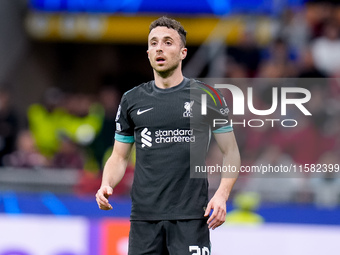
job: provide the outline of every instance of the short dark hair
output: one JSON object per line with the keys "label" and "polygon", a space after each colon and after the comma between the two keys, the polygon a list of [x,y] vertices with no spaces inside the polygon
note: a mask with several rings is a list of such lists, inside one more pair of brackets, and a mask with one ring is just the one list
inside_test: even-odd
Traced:
{"label": "short dark hair", "polygon": [[181,23],[177,21],[174,19],[169,18],[165,16],[163,16],[155,20],[150,24],[149,28],[149,32],[151,32],[151,30],[157,27],[162,26],[167,27],[167,28],[176,30],[180,36],[182,42],[184,47],[186,44],[186,35],[187,33]]}

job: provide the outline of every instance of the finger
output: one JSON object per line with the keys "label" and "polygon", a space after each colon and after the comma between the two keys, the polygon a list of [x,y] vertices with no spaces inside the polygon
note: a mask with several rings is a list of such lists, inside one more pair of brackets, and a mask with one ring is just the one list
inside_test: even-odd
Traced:
{"label": "finger", "polygon": [[217,220],[216,224],[213,226],[213,230],[214,229],[220,226],[224,223],[224,220]]}
{"label": "finger", "polygon": [[212,226],[211,227],[212,231],[213,230],[220,226],[221,224],[222,226],[222,222],[217,220],[216,220]]}
{"label": "finger", "polygon": [[213,229],[217,227],[222,224],[223,224],[224,220],[225,220],[225,216],[223,216],[224,214],[224,210],[219,207],[216,209],[214,209],[214,213],[211,216],[208,221],[212,218],[209,225],[209,228],[213,228]]}
{"label": "finger", "polygon": [[217,217],[215,216],[210,222],[208,228],[210,229],[214,227],[218,221],[219,221]]}
{"label": "finger", "polygon": [[225,221],[225,213],[222,209],[216,218],[212,226],[212,229],[214,229],[222,225]]}
{"label": "finger", "polygon": [[225,221],[226,217],[226,211],[223,210],[222,213],[222,219],[221,220]]}
{"label": "finger", "polygon": [[207,208],[206,208],[204,216],[206,217],[209,216],[210,212],[212,208],[211,203],[208,203]]}
{"label": "finger", "polygon": [[104,195],[102,190],[100,190],[97,192],[96,199],[96,200],[99,206],[101,205],[106,207],[112,209],[112,206],[110,205],[108,200]]}
{"label": "finger", "polygon": [[107,186],[105,187],[104,188],[104,194],[107,194],[108,196],[112,195],[113,190],[112,189],[112,188]]}
{"label": "finger", "polygon": [[98,191],[96,197],[97,202],[100,202],[102,204],[107,204],[109,203],[108,200],[101,191]]}
{"label": "finger", "polygon": [[220,212],[219,217],[218,215],[218,219],[222,222],[224,222],[226,217],[226,213],[225,210],[221,209]]}
{"label": "finger", "polygon": [[220,219],[220,216],[216,218],[211,227],[212,229],[213,230],[218,227],[224,223],[224,221]]}
{"label": "finger", "polygon": [[209,224],[209,229],[214,229],[218,226],[220,222],[218,218],[215,217],[213,221]]}
{"label": "finger", "polygon": [[218,208],[217,208],[213,210],[213,212],[209,218],[207,222],[209,224],[215,219],[218,213]]}
{"label": "finger", "polygon": [[97,203],[99,207],[103,207],[112,208],[111,204],[107,202],[99,201],[97,201]]}
{"label": "finger", "polygon": [[98,199],[97,197],[97,203],[100,209],[107,210],[112,209],[112,208],[111,204],[106,200],[108,199],[103,198],[107,201],[103,201],[103,199],[101,199],[99,198],[101,197],[100,195]]}
{"label": "finger", "polygon": [[99,208],[102,210],[111,210],[112,208],[112,207],[109,203],[109,206],[103,205],[99,205]]}

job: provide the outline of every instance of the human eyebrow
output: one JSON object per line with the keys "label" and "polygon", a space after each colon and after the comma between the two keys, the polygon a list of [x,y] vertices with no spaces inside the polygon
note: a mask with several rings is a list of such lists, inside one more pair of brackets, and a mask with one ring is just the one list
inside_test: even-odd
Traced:
{"label": "human eyebrow", "polygon": [[149,40],[151,41],[155,41],[159,38],[156,37],[153,37]]}
{"label": "human eyebrow", "polygon": [[169,36],[165,36],[163,39],[164,41],[169,40],[173,41],[173,38]]}

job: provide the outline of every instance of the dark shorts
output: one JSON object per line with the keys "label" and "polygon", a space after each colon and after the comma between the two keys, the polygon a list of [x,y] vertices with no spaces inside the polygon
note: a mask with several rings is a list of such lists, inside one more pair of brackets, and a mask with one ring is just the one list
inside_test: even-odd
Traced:
{"label": "dark shorts", "polygon": [[182,255],[191,254],[210,255],[210,240],[209,231],[206,219],[201,219],[197,220],[174,220],[152,221],[131,221],[131,225],[129,237],[129,255],[140,255],[144,254],[153,255]]}

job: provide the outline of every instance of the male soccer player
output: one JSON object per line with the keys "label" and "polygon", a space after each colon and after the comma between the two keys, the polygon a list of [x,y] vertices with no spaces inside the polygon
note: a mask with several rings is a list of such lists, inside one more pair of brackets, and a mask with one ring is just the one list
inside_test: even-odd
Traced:
{"label": "male soccer player", "polygon": [[[100,209],[107,210],[113,209],[107,198],[113,193],[113,189],[123,177],[133,143],[136,143],[136,163],[134,179],[131,192],[132,203],[131,224],[129,239],[129,255],[146,254],[173,255],[196,254],[209,255],[210,251],[209,228],[214,229],[225,222],[227,199],[237,178],[221,178],[221,184],[208,203],[208,184],[206,176],[195,176],[195,166],[203,166],[212,131],[224,156],[224,164],[240,167],[240,158],[232,127],[228,125],[212,125],[213,118],[227,119],[228,109],[223,97],[211,87],[195,80],[182,77],[182,60],[187,56],[186,41],[186,32],[180,23],[167,17],[162,17],[151,23],[148,39],[148,57],[154,73],[154,80],[137,86],[123,95],[116,118],[116,131],[114,149],[104,168],[102,184],[96,195],[97,202]],[[203,108],[201,98],[205,98],[206,104]],[[211,96],[201,96],[208,91]]]}

